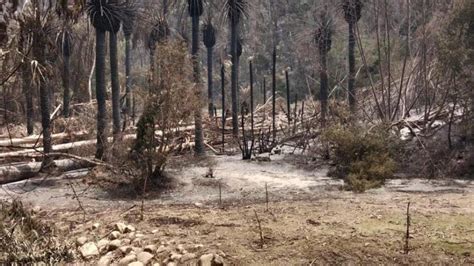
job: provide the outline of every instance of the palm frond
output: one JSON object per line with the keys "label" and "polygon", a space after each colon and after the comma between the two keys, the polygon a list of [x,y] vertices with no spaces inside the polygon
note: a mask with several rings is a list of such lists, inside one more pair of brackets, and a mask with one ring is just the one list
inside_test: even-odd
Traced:
{"label": "palm frond", "polygon": [[235,24],[239,23],[242,17],[247,15],[248,5],[249,5],[247,0],[225,0],[224,7],[224,14],[226,15],[226,19]]}

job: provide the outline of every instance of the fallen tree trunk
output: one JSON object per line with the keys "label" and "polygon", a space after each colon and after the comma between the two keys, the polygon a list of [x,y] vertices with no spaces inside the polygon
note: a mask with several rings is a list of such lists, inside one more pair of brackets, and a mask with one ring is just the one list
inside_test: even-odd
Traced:
{"label": "fallen tree trunk", "polygon": [[[16,146],[38,142],[38,144],[41,144],[41,140],[43,139],[43,135],[33,135],[22,138],[18,138],[6,139],[0,140],[0,147]],[[57,141],[70,137],[80,137],[86,135],[87,133],[83,131],[76,133],[64,133],[66,132],[54,134],[52,136],[53,141]]]}
{"label": "fallen tree trunk", "polygon": [[[30,178],[36,176],[41,169],[42,162],[31,162],[27,163],[19,164],[8,166],[0,166],[0,185],[18,181]],[[69,171],[96,166],[92,163],[87,161],[79,161],[75,159],[64,159],[60,160],[55,160],[54,162],[57,167],[59,171]]]}
{"label": "fallen tree trunk", "polygon": [[[26,157],[41,156],[43,152],[43,148],[39,147],[34,149],[33,148],[25,149],[17,151],[10,152],[0,153],[0,160],[13,157],[19,157],[23,156]],[[95,145],[97,141],[95,138],[91,140],[87,140],[79,141],[68,143],[53,145],[52,149],[56,152],[59,151],[66,151],[75,148],[91,145]],[[132,139],[132,140],[136,138],[136,134],[126,134],[121,137],[121,140],[128,140]],[[186,127],[178,128],[177,131],[189,131],[194,130],[194,126],[188,126]],[[154,133],[158,136],[161,136],[163,134],[161,131],[157,131]],[[109,137],[107,141],[111,142],[113,141],[113,137]]]}

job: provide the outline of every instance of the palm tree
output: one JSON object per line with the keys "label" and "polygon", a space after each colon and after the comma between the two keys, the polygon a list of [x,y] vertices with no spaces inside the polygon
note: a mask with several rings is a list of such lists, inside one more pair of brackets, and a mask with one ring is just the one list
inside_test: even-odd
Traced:
{"label": "palm tree", "polygon": [[331,48],[332,40],[332,27],[330,18],[327,15],[325,11],[321,15],[321,19],[320,24],[315,33],[315,40],[318,47],[320,58],[320,90],[321,112],[321,125],[323,129],[326,125],[326,121],[328,106],[328,85],[327,62],[327,55]]}
{"label": "palm tree", "polygon": [[132,103],[131,99],[132,95],[131,86],[131,36],[133,32],[135,18],[135,14],[134,9],[132,9],[131,16],[123,22],[122,29],[125,39],[125,65],[126,83],[125,81],[126,87],[126,112],[129,116],[132,108]]}
{"label": "palm tree", "polygon": [[63,58],[63,65],[64,63],[63,72],[63,86],[64,90],[63,95],[63,117],[69,117],[70,113],[70,100],[71,96],[70,89],[70,58],[72,49],[71,38],[69,27],[66,27],[62,34],[61,47]]}
{"label": "palm tree", "polygon": [[117,34],[121,25],[118,24],[118,27],[114,27],[113,30],[109,34],[110,63],[112,96],[112,111],[113,127],[113,131],[114,141],[116,140],[117,136],[120,132],[121,127],[120,108],[120,87],[119,83],[118,62],[117,36]]}
{"label": "palm tree", "polygon": [[[194,81],[196,85],[197,90],[196,91],[197,101],[200,102],[201,94],[200,89],[200,76],[199,53],[199,19],[203,12],[203,4],[202,0],[188,0],[188,12],[192,19],[192,51],[194,74]],[[195,111],[195,153],[199,156],[204,154],[204,147],[202,125],[202,111],[199,104]]]}
{"label": "palm tree", "polygon": [[[54,163],[52,159],[49,155],[52,151],[52,143],[50,127],[50,95],[49,93],[50,89],[47,85],[47,76],[42,76],[37,79],[40,92],[40,101],[41,119],[43,139],[43,150],[45,157],[42,163],[42,168],[49,168]],[[42,18],[43,20],[45,14],[42,14],[42,10],[40,1],[33,1],[34,9],[34,17],[33,40],[32,46],[33,56],[38,63],[39,66],[45,66],[46,62],[46,51],[47,38],[46,34],[48,25],[43,23]]]}
{"label": "palm tree", "polygon": [[215,29],[212,24],[210,18],[206,25],[204,25],[203,34],[203,42],[207,49],[207,57],[208,79],[208,107],[209,117],[213,117],[214,112],[213,91],[213,49],[216,43]]}
{"label": "palm tree", "polygon": [[239,27],[240,21],[243,15],[245,15],[248,4],[246,0],[226,0],[225,5],[226,14],[230,24],[231,32],[230,44],[231,50],[232,69],[231,72],[231,84],[232,106],[232,117],[233,135],[238,137],[238,131],[239,127],[238,122],[238,70],[239,66],[238,53]]}
{"label": "palm tree", "polygon": [[121,6],[116,1],[98,0],[90,0],[87,4],[87,12],[96,31],[96,96],[98,108],[97,117],[97,140],[96,153],[95,157],[98,159],[104,159],[105,151],[107,147],[107,121],[106,98],[105,73],[105,36],[107,31],[112,32],[116,32],[120,26]]}
{"label": "palm tree", "polygon": [[344,17],[349,26],[348,39],[348,59],[349,67],[348,90],[348,97],[351,113],[354,116],[356,112],[356,100],[355,77],[355,25],[361,17],[361,12],[363,5],[361,0],[343,0],[342,6],[344,13]]}

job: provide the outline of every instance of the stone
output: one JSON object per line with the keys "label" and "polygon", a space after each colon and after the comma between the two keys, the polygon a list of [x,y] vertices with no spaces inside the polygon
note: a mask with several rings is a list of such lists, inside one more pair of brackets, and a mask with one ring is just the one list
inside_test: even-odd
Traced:
{"label": "stone", "polygon": [[121,234],[119,231],[114,231],[109,234],[109,239],[114,240],[120,238]]}
{"label": "stone", "polygon": [[146,246],[145,246],[143,250],[150,253],[154,253],[157,249],[155,245],[148,245]]}
{"label": "stone", "polygon": [[120,260],[119,260],[118,264],[121,266],[125,266],[132,262],[136,260],[137,256],[135,254],[131,254],[126,256],[125,257]]}
{"label": "stone", "polygon": [[83,236],[82,236],[76,239],[76,245],[79,246],[83,246],[87,241],[88,240],[87,237]]}
{"label": "stone", "polygon": [[194,249],[200,249],[204,247],[204,245],[202,244],[196,244],[195,246],[194,244]]}
{"label": "stone", "polygon": [[159,253],[157,254],[168,251],[168,247],[167,249],[164,245],[162,245],[157,249],[156,253]]}
{"label": "stone", "polygon": [[109,242],[108,247],[108,249],[109,251],[118,249],[121,245],[121,240],[117,239],[116,239]]}
{"label": "stone", "polygon": [[212,262],[214,257],[214,254],[205,254],[200,257],[198,265],[201,266],[212,266]]}
{"label": "stone", "polygon": [[173,252],[174,253],[170,253],[169,258],[173,261],[179,261],[183,256],[183,255]]}
{"label": "stone", "polygon": [[137,260],[141,262],[146,265],[147,265],[154,256],[151,253],[143,251],[143,252],[138,253],[137,258]]}
{"label": "stone", "polygon": [[136,236],[134,237],[138,238],[142,238],[146,235],[139,233],[138,233],[134,235]]}
{"label": "stone", "polygon": [[100,223],[94,223],[92,226],[92,230],[96,230],[100,227]]}
{"label": "stone", "polygon": [[172,261],[170,262],[169,262],[165,265],[168,266],[177,266],[178,264],[176,262]]}
{"label": "stone", "polygon": [[158,262],[152,264],[154,265],[151,266],[160,266],[160,263],[156,263]]}
{"label": "stone", "polygon": [[103,256],[102,256],[97,263],[98,266],[109,266],[111,264],[112,260],[112,256],[108,254]]}
{"label": "stone", "polygon": [[159,232],[159,230],[157,229],[155,229],[150,232],[153,234],[155,234]]}
{"label": "stone", "polygon": [[193,259],[197,257],[196,254],[192,253],[188,253],[184,255],[180,258],[180,262],[182,263]]}
{"label": "stone", "polygon": [[130,239],[134,239],[135,237],[135,232],[131,232],[129,233],[128,233],[127,237]]}
{"label": "stone", "polygon": [[181,244],[179,244],[176,248],[177,251],[181,253],[184,253],[185,249],[183,245]]}
{"label": "stone", "polygon": [[134,261],[136,262],[129,263],[128,266],[143,266],[146,264],[143,264],[143,263],[139,261]]}
{"label": "stone", "polygon": [[130,246],[122,246],[120,247],[119,248],[119,249],[122,253],[123,254],[125,255],[131,252],[134,249]]}
{"label": "stone", "polygon": [[100,252],[102,252],[107,251],[108,243],[109,245],[109,240],[106,239],[102,239],[98,241],[97,246]]}
{"label": "stone", "polygon": [[137,231],[136,230],[135,227],[131,225],[127,225],[124,229],[124,233],[128,233]]}
{"label": "stone", "polygon": [[114,227],[115,229],[121,233],[125,233],[125,230],[127,226],[123,223],[119,223],[121,222],[117,223],[116,223]]}
{"label": "stone", "polygon": [[87,242],[89,243],[85,243],[79,250],[83,258],[87,259],[99,255],[99,251],[98,248],[95,243],[91,242]]}
{"label": "stone", "polygon": [[140,246],[142,243],[142,239],[140,238],[135,238],[131,243],[136,246]]}
{"label": "stone", "polygon": [[224,259],[220,256],[216,254],[215,253],[214,258],[212,262],[212,266],[224,266]]}
{"label": "stone", "polygon": [[123,238],[125,239],[122,239],[122,244],[127,245],[129,245],[131,242],[131,240],[127,238]]}
{"label": "stone", "polygon": [[224,266],[224,260],[221,256],[214,254],[205,254],[200,257],[198,265],[201,266]]}

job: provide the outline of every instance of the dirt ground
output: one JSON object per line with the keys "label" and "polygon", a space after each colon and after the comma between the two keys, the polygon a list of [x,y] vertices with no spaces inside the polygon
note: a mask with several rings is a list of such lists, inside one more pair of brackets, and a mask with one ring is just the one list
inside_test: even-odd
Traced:
{"label": "dirt ground", "polygon": [[[170,191],[149,193],[144,201],[142,213],[142,199],[125,196],[129,188],[121,188],[115,191],[105,191],[97,187],[85,185],[80,178],[85,172],[55,178],[43,176],[36,179],[3,186],[0,190],[0,199],[18,198],[40,211],[41,218],[56,224],[60,234],[72,245],[78,237],[86,235],[98,239],[108,234],[116,221],[134,225],[143,236],[140,245],[181,245],[199,255],[210,253],[221,254],[227,264],[240,265],[391,264],[474,264],[474,182],[458,180],[390,180],[384,187],[359,194],[338,190],[342,182],[326,177],[327,167],[323,165],[310,169],[295,156],[289,155],[271,156],[271,162],[242,162],[239,156],[218,156],[196,163],[186,157],[176,158],[177,163],[171,164],[169,172],[177,184]],[[411,201],[411,236],[409,240],[410,253],[404,254],[406,223],[406,206]],[[91,230],[93,223],[101,223],[99,230]],[[211,167],[214,178],[204,178]],[[267,210],[265,186],[267,188],[269,201]],[[154,259],[159,262],[163,259],[158,256]],[[219,185],[222,197],[219,201]],[[262,223],[260,231],[257,219]]]}

